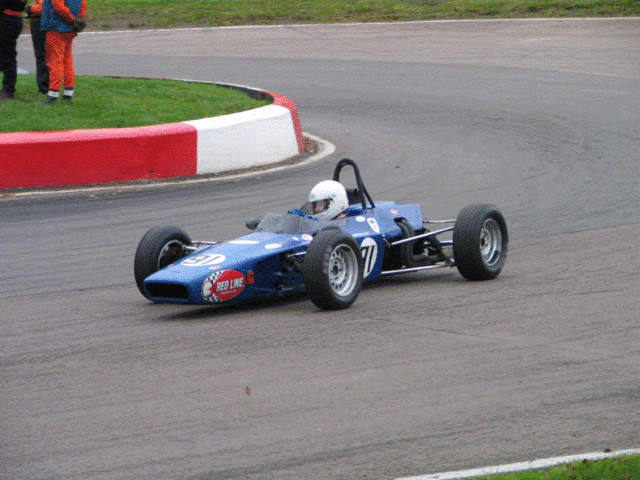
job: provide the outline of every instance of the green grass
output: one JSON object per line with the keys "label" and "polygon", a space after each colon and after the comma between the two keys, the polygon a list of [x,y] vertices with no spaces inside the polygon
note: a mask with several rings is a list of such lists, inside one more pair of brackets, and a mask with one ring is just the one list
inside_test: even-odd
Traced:
{"label": "green grass", "polygon": [[250,98],[246,93],[214,85],[166,80],[158,80],[81,76],[77,77],[73,105],[59,100],[57,104],[49,106],[40,105],[46,96],[37,94],[35,75],[18,75],[16,100],[0,102],[0,132],[43,131],[74,129],[141,126],[175,122],[211,117],[252,109],[269,104],[268,100],[260,101]]}
{"label": "green grass", "polygon": [[251,25],[294,23],[375,22],[460,18],[492,18],[583,16],[631,16],[640,14],[640,1],[636,0],[340,0],[328,2],[321,2],[314,0],[138,0],[91,0],[89,12],[90,29],[99,30],[149,28],[167,28],[185,26],[201,27],[206,26]]}
{"label": "green grass", "polygon": [[484,477],[475,477],[474,480],[640,480],[640,455],[632,455],[592,461],[585,461],[551,467],[547,469],[503,474]]}

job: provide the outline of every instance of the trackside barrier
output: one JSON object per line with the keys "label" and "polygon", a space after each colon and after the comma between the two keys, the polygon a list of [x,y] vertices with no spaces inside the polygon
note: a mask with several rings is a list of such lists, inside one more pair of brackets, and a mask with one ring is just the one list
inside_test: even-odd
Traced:
{"label": "trackside barrier", "polygon": [[296,106],[292,101],[281,95],[252,88],[220,85],[241,90],[259,98],[271,98],[274,104],[239,113],[191,121],[143,127],[45,132],[0,133],[0,189],[68,186],[110,183],[137,180],[183,177],[207,173],[215,173],[281,162],[304,152],[304,140]]}
{"label": "trackside barrier", "polygon": [[274,104],[286,108],[290,111],[292,123],[297,141],[299,154],[303,153],[305,149],[305,143],[301,123],[296,104],[288,98],[276,93],[270,92],[262,92],[274,98]]}
{"label": "trackside barrier", "polygon": [[246,112],[185,122],[184,123],[193,126],[197,131],[198,145],[197,174],[215,173],[276,163],[299,154],[299,150],[290,110],[276,105],[269,105]]}
{"label": "trackside barrier", "polygon": [[95,184],[145,179],[165,178],[186,176],[195,174],[197,161],[197,132],[194,127],[180,123],[145,127],[45,132],[11,133],[0,134],[0,188],[23,188]]}

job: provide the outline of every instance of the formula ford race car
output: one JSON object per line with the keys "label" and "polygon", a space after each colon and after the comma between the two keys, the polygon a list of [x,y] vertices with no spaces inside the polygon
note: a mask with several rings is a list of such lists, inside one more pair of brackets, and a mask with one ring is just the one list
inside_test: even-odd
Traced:
{"label": "formula ford race car", "polygon": [[[134,273],[138,288],[145,297],[156,303],[201,304],[232,304],[293,292],[305,292],[317,307],[328,310],[348,308],[355,300],[365,281],[372,281],[384,276],[455,266],[464,278],[471,280],[487,280],[497,277],[505,264],[508,244],[507,226],[501,212],[491,204],[472,204],[462,209],[455,220],[423,221],[420,205],[389,202],[374,202],[365,188],[358,167],[352,159],[341,159],[336,166],[333,179],[317,185],[337,189],[338,193],[323,195],[312,190],[309,204],[284,214],[268,214],[262,219],[247,220],[247,226],[252,232],[236,239],[222,242],[192,241],[185,231],[175,227],[153,227],[142,237],[135,254]],[[343,188],[339,175],[345,166],[352,166],[356,188]]]}

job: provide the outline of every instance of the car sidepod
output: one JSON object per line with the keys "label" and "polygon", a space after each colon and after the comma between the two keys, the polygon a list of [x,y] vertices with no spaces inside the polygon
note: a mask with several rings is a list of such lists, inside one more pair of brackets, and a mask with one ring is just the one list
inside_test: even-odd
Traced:
{"label": "car sidepod", "polygon": [[374,209],[369,209],[365,211],[360,210],[357,214],[352,215],[341,221],[337,222],[344,231],[352,235],[360,245],[363,259],[363,276],[365,282],[378,279],[381,274],[385,257],[388,252],[388,242],[402,236],[402,232],[397,223],[396,219],[405,219],[417,230],[422,228],[421,212],[419,205],[399,205],[393,202],[379,202]]}
{"label": "car sidepod", "polygon": [[374,214],[367,212],[366,214],[353,216],[345,219],[342,230],[349,234],[357,241],[360,246],[363,262],[363,281],[369,281],[379,277],[386,247],[380,223]]}

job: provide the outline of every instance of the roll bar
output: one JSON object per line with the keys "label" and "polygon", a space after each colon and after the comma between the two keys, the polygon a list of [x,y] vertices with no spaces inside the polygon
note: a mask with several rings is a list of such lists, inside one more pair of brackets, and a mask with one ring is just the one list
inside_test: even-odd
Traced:
{"label": "roll bar", "polygon": [[367,210],[367,199],[370,205],[370,208],[375,208],[375,205],[371,197],[364,186],[359,169],[354,160],[347,158],[343,158],[337,164],[334,171],[333,180],[339,182],[340,174],[343,168],[348,165],[353,168],[357,186],[355,191],[349,189],[347,191],[351,204],[351,199],[354,198],[358,202],[362,204],[362,209]]}

